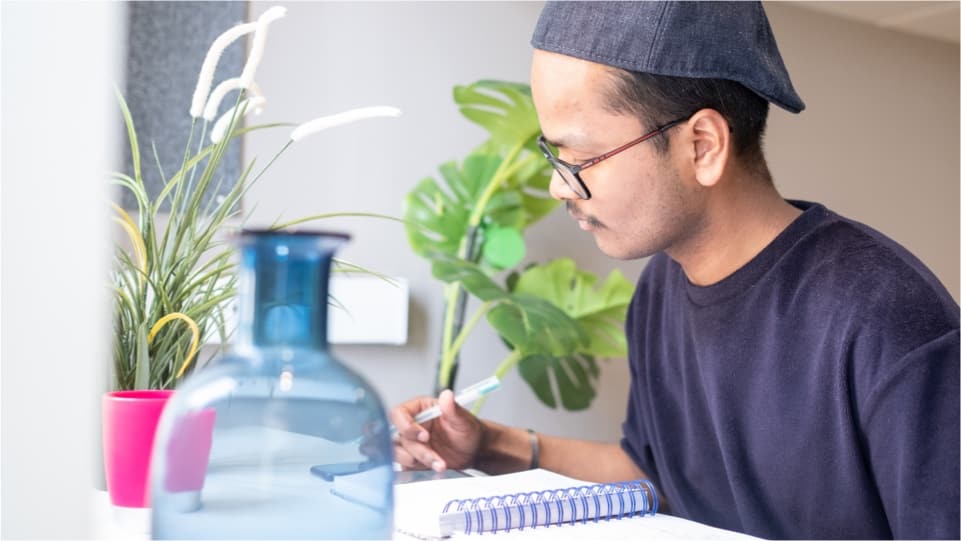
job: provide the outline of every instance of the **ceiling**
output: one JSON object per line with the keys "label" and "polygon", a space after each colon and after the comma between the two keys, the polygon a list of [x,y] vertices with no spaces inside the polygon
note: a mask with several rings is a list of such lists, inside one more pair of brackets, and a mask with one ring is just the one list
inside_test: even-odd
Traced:
{"label": "ceiling", "polygon": [[905,32],[955,44],[959,44],[959,21],[961,21],[961,1],[855,1],[843,2],[799,1],[790,3],[797,7],[826,13],[872,25],[879,28]]}

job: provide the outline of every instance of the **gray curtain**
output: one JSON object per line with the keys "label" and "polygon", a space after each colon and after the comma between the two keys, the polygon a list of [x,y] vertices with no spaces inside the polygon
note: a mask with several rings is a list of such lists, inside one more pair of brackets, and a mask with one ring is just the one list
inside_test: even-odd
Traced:
{"label": "gray curtain", "polygon": [[[155,197],[164,185],[153,149],[154,145],[164,174],[169,176],[179,169],[182,162],[192,119],[189,114],[192,96],[202,62],[210,45],[217,36],[234,25],[247,19],[248,5],[246,1],[172,2],[147,1],[128,3],[128,43],[126,84],[124,92],[138,132],[143,176],[151,198]],[[213,86],[227,78],[239,76],[243,67],[247,44],[246,39],[239,39],[225,50],[218,65]],[[220,171],[222,183],[217,194],[210,194],[207,199],[229,190],[239,176],[242,162],[240,141],[234,141],[229,148]],[[132,174],[133,170],[129,147],[124,136],[125,173]],[[234,105],[237,91],[227,94],[221,105],[220,114]],[[135,199],[123,189],[122,206],[132,210],[137,209]],[[199,136],[198,128],[191,146],[196,150]]]}

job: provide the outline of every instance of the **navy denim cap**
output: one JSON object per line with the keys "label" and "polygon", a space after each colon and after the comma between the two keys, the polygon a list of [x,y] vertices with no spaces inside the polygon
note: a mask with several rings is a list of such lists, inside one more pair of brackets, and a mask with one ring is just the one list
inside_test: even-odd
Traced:
{"label": "navy denim cap", "polygon": [[728,79],[739,82],[766,100],[795,114],[806,107],[794,89],[780,53],[761,2],[596,2],[549,1],[543,8],[530,43],[536,48],[631,71],[679,77]]}

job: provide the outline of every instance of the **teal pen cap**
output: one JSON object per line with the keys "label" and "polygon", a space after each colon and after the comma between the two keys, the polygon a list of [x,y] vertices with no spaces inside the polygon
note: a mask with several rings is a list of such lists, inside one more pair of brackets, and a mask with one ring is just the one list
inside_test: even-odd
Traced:
{"label": "teal pen cap", "polygon": [[[464,407],[472,403],[481,397],[486,395],[500,388],[500,380],[495,376],[491,376],[462,390],[455,395],[455,402]],[[420,412],[414,417],[414,421],[419,424],[435,418],[439,417],[441,413],[439,405],[435,405]],[[391,424],[391,435],[396,436],[397,432],[397,428]]]}

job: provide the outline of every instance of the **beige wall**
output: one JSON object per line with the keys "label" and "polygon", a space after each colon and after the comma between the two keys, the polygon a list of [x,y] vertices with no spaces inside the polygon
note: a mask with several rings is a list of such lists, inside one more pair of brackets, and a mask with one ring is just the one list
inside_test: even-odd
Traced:
{"label": "beige wall", "polygon": [[785,197],[817,200],[850,217],[869,224],[909,248],[936,273],[957,301],[959,292],[959,45],[879,29],[778,2],[765,5],[780,47],[796,87],[809,108],[797,117],[778,110],[771,115],[766,151],[777,183]]}
{"label": "beige wall", "polygon": [[[403,118],[352,125],[297,143],[251,195],[258,219],[270,222],[281,212],[289,217],[337,210],[365,210],[400,215],[403,195],[422,177],[435,174],[439,163],[462,156],[483,139],[483,132],[459,116],[450,98],[450,87],[483,78],[527,80],[530,54],[529,37],[541,5],[537,3],[343,3],[290,3],[289,16],[272,29],[259,79],[269,101],[263,120],[298,121],[360,105],[387,103],[405,110]],[[771,167],[784,196],[821,201],[839,212],[868,223],[909,247],[936,272],[957,299],[959,290],[958,47],[848,22],[786,4],[767,5],[784,58],[809,109],[797,117],[773,108],[766,146]],[[342,254],[345,258],[411,280],[410,344],[402,347],[341,346],[336,351],[379,389],[388,405],[430,389],[440,335],[442,299],[439,283],[430,277],[428,264],[411,254],[402,230],[393,224],[355,219],[322,224],[351,231],[356,239]],[[625,409],[628,373],[624,360],[612,360],[602,367],[601,395],[590,410],[579,413],[555,412],[541,405],[515,373],[506,378],[503,389],[488,402],[483,413],[490,418],[561,435],[616,441]],[[645,262],[616,262],[599,253],[589,235],[579,231],[561,211],[528,230],[530,260],[569,256],[596,273],[619,268],[633,281]],[[483,323],[464,347],[460,384],[467,384],[489,375],[507,350]],[[247,153],[268,158],[286,135],[251,137]],[[254,3],[252,13],[260,13],[269,3]]]}

